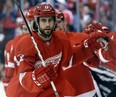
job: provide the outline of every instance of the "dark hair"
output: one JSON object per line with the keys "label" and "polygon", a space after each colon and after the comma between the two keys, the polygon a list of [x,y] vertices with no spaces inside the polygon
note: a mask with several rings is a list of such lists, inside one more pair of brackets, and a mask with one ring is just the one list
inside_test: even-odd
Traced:
{"label": "dark hair", "polygon": [[37,27],[35,20],[33,23],[33,28],[35,32],[37,32],[38,26]]}
{"label": "dark hair", "polygon": [[[54,16],[52,16],[55,22],[56,22],[56,17]],[[39,22],[39,16],[37,19],[37,22]]]}
{"label": "dark hair", "polygon": [[61,19],[61,21],[65,21],[64,15]]}

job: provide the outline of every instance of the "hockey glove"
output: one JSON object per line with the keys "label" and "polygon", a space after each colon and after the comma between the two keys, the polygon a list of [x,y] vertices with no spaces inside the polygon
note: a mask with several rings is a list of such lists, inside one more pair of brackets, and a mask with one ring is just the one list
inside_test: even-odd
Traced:
{"label": "hockey glove", "polygon": [[100,30],[105,33],[110,33],[110,30],[104,25],[100,23],[93,23],[89,25],[88,26],[84,31],[84,33],[85,33],[89,34],[98,30]]}
{"label": "hockey glove", "polygon": [[35,73],[35,77],[42,87],[45,88],[49,86],[51,81],[54,81],[57,75],[54,68],[54,65],[47,65],[46,67],[42,67],[42,66],[35,70],[34,75]]}
{"label": "hockey glove", "polygon": [[101,32],[98,30],[90,34],[89,35],[88,39],[84,40],[83,44],[84,42],[84,47],[87,48],[92,49],[90,50],[95,51],[102,47],[103,46],[99,43],[101,42],[98,42],[98,39],[101,38],[107,37],[107,35],[106,34]]}

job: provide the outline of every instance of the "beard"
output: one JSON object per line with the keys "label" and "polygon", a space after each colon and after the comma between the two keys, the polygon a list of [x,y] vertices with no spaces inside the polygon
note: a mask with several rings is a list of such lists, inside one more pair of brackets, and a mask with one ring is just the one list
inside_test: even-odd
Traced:
{"label": "beard", "polygon": [[50,37],[52,35],[53,31],[53,29],[44,28],[46,29],[44,29],[40,28],[40,33],[41,31],[42,36],[46,37]]}

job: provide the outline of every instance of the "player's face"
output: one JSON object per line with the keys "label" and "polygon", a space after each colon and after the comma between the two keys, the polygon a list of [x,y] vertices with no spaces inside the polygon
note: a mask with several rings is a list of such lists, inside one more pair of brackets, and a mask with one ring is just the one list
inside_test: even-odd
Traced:
{"label": "player's face", "polygon": [[39,20],[39,29],[41,33],[45,36],[50,36],[52,33],[54,28],[55,22],[54,18],[52,17],[40,17]]}
{"label": "player's face", "polygon": [[58,20],[57,23],[55,30],[61,30],[65,31],[65,26],[66,26],[64,21],[60,20]]}

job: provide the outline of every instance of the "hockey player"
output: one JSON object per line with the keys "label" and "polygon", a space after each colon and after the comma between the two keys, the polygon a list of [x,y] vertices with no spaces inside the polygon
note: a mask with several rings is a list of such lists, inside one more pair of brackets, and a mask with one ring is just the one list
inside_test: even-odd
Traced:
{"label": "hockey player", "polygon": [[102,62],[108,64],[104,66],[106,66],[106,67],[114,71],[116,70],[115,63],[114,65],[116,57],[115,56],[115,40],[116,42],[115,38],[112,38],[112,36],[115,36],[115,33],[111,33],[107,27],[102,24],[98,23],[93,23],[91,24],[90,24],[84,32],[85,33],[89,34],[96,30],[100,30],[107,34],[107,37],[108,35],[109,39],[106,38],[104,42],[104,43],[106,46],[105,45],[105,50],[101,49],[98,51],[97,58],[99,58]]}
{"label": "hockey player", "polygon": [[[12,55],[14,49],[14,45],[16,44],[19,39],[23,37],[23,35],[19,35],[17,36],[13,39],[8,42],[5,47],[5,63],[4,72],[5,74],[2,79],[4,86],[5,91],[7,87],[9,82],[11,79],[13,75],[15,67],[13,63],[10,62],[11,58],[13,61],[14,59],[10,57],[14,57]],[[24,29],[27,29],[22,27],[21,31],[22,29],[22,32],[26,32],[24,31],[28,32]],[[21,22],[21,25],[19,26],[24,26]]]}
{"label": "hockey player", "polygon": [[[70,69],[71,65],[70,64],[69,68],[66,68],[65,73],[67,76],[68,81],[69,81],[75,90],[75,96],[83,96],[81,95],[86,96],[93,97],[95,94],[95,90],[91,74],[90,73],[89,68],[82,64],[71,68]],[[80,43],[88,38],[86,34],[82,33],[78,33],[68,32],[66,33],[71,43],[73,48],[75,48],[75,44],[76,45]],[[65,20],[64,16],[62,12],[56,11],[58,20],[56,28],[56,30],[65,30],[66,32],[65,25]],[[73,57],[75,58],[73,59],[78,60],[76,57],[77,56],[79,55],[77,55]],[[96,64],[91,64],[95,67],[96,67]],[[70,75],[75,75],[73,74],[77,73],[77,75],[73,76]],[[76,60],[76,64],[78,64],[77,62]],[[88,81],[88,82],[86,81],[87,79]],[[84,51],[83,53],[85,53]],[[82,88],[83,87],[85,88]]]}
{"label": "hockey player", "polygon": [[27,11],[25,15],[25,19],[26,18],[31,30],[34,31],[35,31],[34,26],[35,26],[34,23],[34,15],[35,7],[32,7],[28,10]]}
{"label": "hockey player", "polygon": [[[12,78],[15,71],[16,68],[17,70],[17,66],[15,66],[14,56],[14,52],[15,46],[20,39],[26,35],[27,35],[28,31],[26,26],[23,20],[22,19],[21,17],[19,22],[18,25],[18,26],[20,29],[19,28],[20,32],[18,36],[17,36],[6,44],[5,51],[5,65],[4,69],[5,73],[4,77],[2,79],[4,86],[5,92],[6,90],[6,89],[11,79]],[[25,16],[29,23],[31,28],[31,30],[33,30],[32,23],[34,19],[34,13],[33,15],[34,9],[30,9],[27,11]]]}
{"label": "hockey player", "polygon": [[[45,67],[42,66],[42,62],[33,44],[31,39],[28,35],[22,38],[17,44],[15,50],[15,57],[18,68],[10,82],[6,91],[8,97],[55,97],[55,94],[51,86],[50,82],[52,81],[56,84],[55,85],[60,97],[69,96],[73,96],[75,92],[75,91],[68,81],[65,79],[64,72],[62,69],[62,66],[68,66],[68,64],[71,58],[73,51],[72,53],[72,48],[69,41],[65,36],[59,35],[58,35],[56,31],[53,31],[56,23],[56,16],[54,8],[49,4],[44,4],[36,6],[35,11],[35,22],[37,26],[38,27],[37,32],[32,32],[34,38],[41,53],[46,65]],[[97,41],[96,43],[97,38],[101,37],[105,37],[105,34],[99,33],[101,34],[95,34],[91,36],[89,36],[89,38],[86,42],[89,46],[92,44],[91,41],[93,42],[94,41],[93,45],[97,45]],[[92,48],[92,50],[90,50],[86,49],[87,53],[85,53],[90,55],[90,56],[82,54],[80,52],[78,51],[79,56],[78,57],[79,62],[77,63],[81,63],[82,59],[82,55],[85,59],[86,56],[90,57],[92,55],[91,52],[98,48]],[[81,52],[82,53],[82,51],[80,47],[84,49],[85,48],[83,44],[81,46],[77,48],[79,51],[79,48]],[[14,91],[12,94],[12,89],[14,89]]]}
{"label": "hockey player", "polygon": [[[76,66],[68,69],[68,67],[66,71],[67,77],[68,79],[75,89],[76,97],[77,95],[79,96],[83,95],[84,96],[90,95],[88,96],[91,97],[94,95],[95,95],[95,90],[91,76],[90,71],[89,73],[89,68],[87,68],[87,67],[83,65],[80,65],[76,67],[78,67],[79,68],[75,68]],[[56,30],[65,30],[66,32],[65,27],[65,20],[62,12],[60,12],[57,10],[56,10],[58,21],[57,23]],[[75,42],[78,41],[77,43],[81,42],[81,41],[86,39],[82,33],[68,33],[67,34],[71,42],[74,45]],[[86,62],[90,65],[88,66],[97,67],[99,66],[98,62],[99,64],[99,60],[98,58],[94,53],[94,56]],[[105,32],[108,32],[108,29],[106,29],[105,25],[104,28],[102,24],[102,26],[105,30],[99,28],[101,28],[101,26],[97,25],[99,26],[95,28],[97,29],[95,30],[101,30]],[[91,30],[93,29],[88,29],[88,33],[95,32]],[[89,83],[87,84],[85,79],[88,79]],[[73,77],[73,76],[70,75],[74,75],[76,71],[77,75]],[[85,87],[84,89],[79,87],[81,87],[81,86]],[[111,65],[110,64],[110,68],[112,68],[113,69]],[[72,34],[75,34],[75,38],[74,39],[74,35]],[[80,75],[77,74],[81,74],[81,78],[80,76],[79,78]],[[82,84],[79,82],[80,80],[82,83]],[[86,29],[85,32],[87,31]],[[84,76],[87,75],[86,77]],[[83,84],[84,83],[86,84]]]}
{"label": "hockey player", "polygon": [[[35,12],[36,22],[38,26],[38,32],[33,32],[33,35],[37,43],[43,57],[45,61],[47,66],[46,67],[42,67],[41,64],[42,64],[37,52],[34,46],[30,37],[31,36],[26,36],[19,41],[16,48],[15,56],[17,60],[17,64],[19,64],[18,70],[16,70],[16,72],[9,84],[8,88],[7,89],[7,96],[10,97],[55,97],[54,91],[52,89],[50,82],[51,81],[53,80],[57,88],[57,89],[61,96],[62,97],[63,93],[63,87],[60,87],[65,85],[64,82],[66,81],[62,80],[65,78],[60,75],[60,73],[57,77],[57,72],[61,73],[62,74],[60,65],[58,64],[67,64],[69,59],[72,54],[72,52],[66,53],[69,48],[70,50],[70,45],[68,41],[67,40],[63,40],[61,43],[62,40],[59,40],[55,34],[56,33],[52,33],[54,28],[56,19],[55,18],[55,12],[52,6],[48,4],[44,4],[37,6]],[[11,88],[14,88],[15,90],[13,94],[11,92]],[[61,81],[61,85],[59,88],[59,79]],[[63,48],[67,48],[68,49],[63,51],[65,52],[62,52],[63,50]],[[25,76],[21,76],[25,73],[27,74]],[[28,84],[25,84],[25,80],[26,82]],[[22,59],[19,58],[23,57],[22,58]],[[26,77],[27,75],[28,77],[28,78]],[[63,61],[60,60],[62,59]],[[63,53],[63,57],[62,55]],[[23,56],[24,54],[24,58]],[[54,80],[55,78],[55,82]],[[15,80],[15,84],[14,82]]]}
{"label": "hockey player", "polygon": [[[115,51],[113,51],[115,47],[115,43],[114,42],[115,40],[115,33],[110,33],[110,32],[107,27],[106,28],[103,24],[97,23],[93,23],[91,24],[87,27],[88,28],[83,31],[84,32],[82,35],[82,33],[79,33],[79,36],[80,35],[86,36],[88,36],[84,34],[85,33],[88,34],[92,33],[98,30],[100,30],[97,32],[101,32],[108,33],[109,39],[109,40],[113,40],[109,42],[109,45],[108,43],[108,36],[106,39],[107,41],[103,41],[104,43],[105,44],[101,44],[105,46],[105,49],[107,49],[107,53],[106,50],[103,50],[103,52],[99,52],[104,54],[105,53],[105,55],[102,56],[102,57],[106,57],[106,62],[108,60],[115,60]],[[56,28],[57,31],[57,29],[66,31],[65,26],[65,20],[62,12],[58,11],[56,11],[58,15],[57,16],[58,19],[56,20],[58,20]],[[78,34],[78,33],[66,33],[67,34],[73,46],[74,44],[74,39],[75,41],[78,40],[78,41],[80,40],[76,39],[77,38],[76,35],[78,35]],[[105,58],[101,58],[101,56],[101,54],[97,55],[100,57],[98,58],[104,61],[105,59]],[[114,68],[110,65],[111,66],[108,68],[116,69]],[[75,35],[75,39],[74,36],[74,34]],[[70,39],[71,38],[72,36],[72,39]],[[114,44],[114,46],[112,45]],[[96,66],[98,66],[97,64]],[[107,59],[108,58],[110,59]]]}
{"label": "hockey player", "polygon": [[[90,67],[92,75],[93,75],[95,83],[96,83],[95,87],[97,87],[97,91],[96,96],[99,97],[114,97],[116,96],[114,92],[115,91],[116,77],[115,77],[116,75],[115,70],[116,72],[115,59],[116,61],[115,52],[115,40],[116,42],[114,35],[115,37],[115,33],[112,32],[112,33],[108,30],[109,29],[102,24],[98,23],[94,23],[90,24],[86,30],[85,30],[87,34],[92,33],[87,30],[103,30],[101,31],[106,30],[104,31],[108,34],[110,41],[108,44],[108,48],[106,48],[105,52],[104,50],[100,51],[102,52],[98,51],[99,52],[97,58],[96,56],[94,57],[93,58],[90,62],[91,63],[95,63],[99,65],[100,64],[99,68],[94,68]],[[97,59],[98,61],[96,61]],[[88,62],[87,64],[89,64]],[[99,57],[99,60],[98,59]]]}

